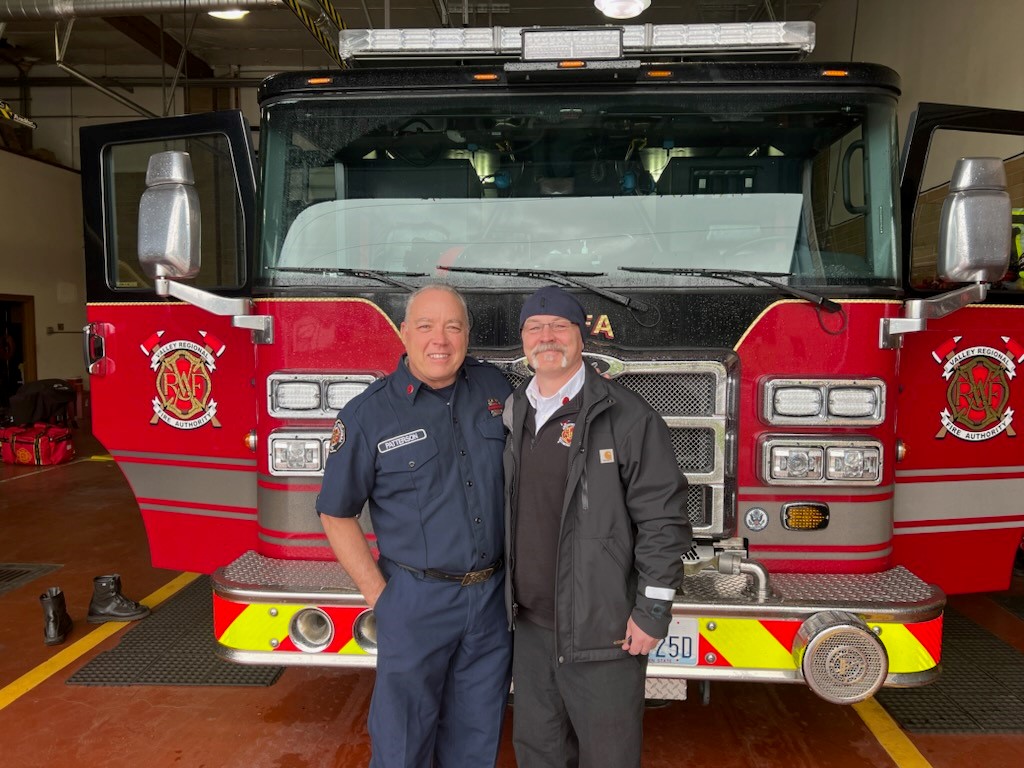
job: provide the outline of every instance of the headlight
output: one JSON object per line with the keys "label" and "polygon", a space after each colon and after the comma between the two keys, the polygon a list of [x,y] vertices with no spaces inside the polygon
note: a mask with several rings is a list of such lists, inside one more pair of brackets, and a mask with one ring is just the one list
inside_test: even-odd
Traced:
{"label": "headlight", "polygon": [[770,485],[879,485],[882,475],[882,447],[880,442],[870,439],[844,439],[809,435],[805,436],[768,436],[763,439],[761,447],[761,473],[763,481]]}
{"label": "headlight", "polygon": [[827,448],[826,455],[826,476],[831,480],[840,480],[875,481],[879,480],[880,449],[874,446],[858,447],[843,447],[837,446]]}
{"label": "headlight", "polygon": [[273,393],[274,410],[283,411],[302,411],[319,410],[321,405],[321,392],[318,383],[302,381],[286,381],[278,384]]}
{"label": "headlight", "polygon": [[802,387],[793,387],[779,387],[775,389],[772,406],[775,414],[788,417],[807,417],[816,416],[822,412],[822,390],[818,388]]}
{"label": "headlight", "polygon": [[362,380],[358,381],[327,382],[327,405],[329,410],[334,412],[338,411],[343,407],[351,400],[366,389],[369,382]]}
{"label": "headlight", "polygon": [[874,425],[883,422],[885,411],[885,383],[879,379],[852,380],[848,379],[773,379],[764,384],[762,416],[766,423],[781,425]]}
{"label": "headlight", "polygon": [[823,452],[821,448],[802,446],[773,446],[770,450],[770,479],[781,481],[794,481],[798,480],[815,481],[821,480],[823,476],[822,463]]}
{"label": "headlight", "polygon": [[325,374],[299,372],[295,373],[274,373],[267,378],[267,406],[269,414],[276,418],[307,419],[333,419],[341,408],[375,381],[375,377],[368,375]]}
{"label": "headlight", "polygon": [[324,458],[327,454],[324,446],[329,437],[319,433],[281,433],[270,434],[269,443],[269,470],[272,475],[320,475],[323,470]]}

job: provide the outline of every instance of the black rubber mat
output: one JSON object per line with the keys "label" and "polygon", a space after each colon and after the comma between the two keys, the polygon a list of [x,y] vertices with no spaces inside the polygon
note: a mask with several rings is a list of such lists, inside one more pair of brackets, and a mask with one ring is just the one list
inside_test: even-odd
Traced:
{"label": "black rubber mat", "polygon": [[1024,654],[958,613],[947,607],[944,620],[944,642],[941,677],[934,683],[921,688],[907,689],[883,689],[875,697],[905,731],[924,733],[1024,733]]}
{"label": "black rubber mat", "polygon": [[0,563],[0,595],[18,588],[44,575],[59,569],[61,565],[49,564]]}
{"label": "black rubber mat", "polygon": [[128,631],[116,648],[100,654],[72,675],[65,683],[71,685],[104,686],[153,685],[192,686],[270,686],[277,680],[284,668],[278,667],[241,665],[225,661],[216,656],[212,622],[212,597],[209,577],[200,577],[157,608]]}

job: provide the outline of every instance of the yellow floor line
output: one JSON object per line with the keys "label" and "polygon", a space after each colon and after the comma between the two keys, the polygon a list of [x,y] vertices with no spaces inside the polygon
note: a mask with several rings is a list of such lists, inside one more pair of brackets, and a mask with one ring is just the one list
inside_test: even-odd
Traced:
{"label": "yellow floor line", "polygon": [[[133,622],[108,622],[99,626],[82,638],[0,690],[0,711],[85,654],[104,640],[129,626]],[[145,598],[141,602],[150,607],[156,606],[182,589],[198,577],[198,573],[183,573],[178,576]]]}
{"label": "yellow floor line", "polygon": [[933,768],[899,726],[874,698],[852,705],[856,711],[880,744],[890,756],[899,768]]}

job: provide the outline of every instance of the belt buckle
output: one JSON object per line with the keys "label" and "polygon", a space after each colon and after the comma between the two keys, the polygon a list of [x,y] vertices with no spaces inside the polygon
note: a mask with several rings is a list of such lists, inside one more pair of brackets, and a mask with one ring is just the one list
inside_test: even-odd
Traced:
{"label": "belt buckle", "polygon": [[461,582],[461,586],[467,586],[486,581],[494,573],[494,568],[493,567],[482,570],[466,573]]}

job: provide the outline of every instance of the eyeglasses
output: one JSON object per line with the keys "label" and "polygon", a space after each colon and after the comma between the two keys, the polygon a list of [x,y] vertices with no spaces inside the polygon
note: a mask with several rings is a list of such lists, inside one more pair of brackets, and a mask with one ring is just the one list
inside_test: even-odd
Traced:
{"label": "eyeglasses", "polygon": [[527,323],[523,328],[524,335],[535,336],[541,333],[545,327],[550,327],[552,333],[559,335],[568,332],[575,324],[562,320],[544,323],[534,322]]}

